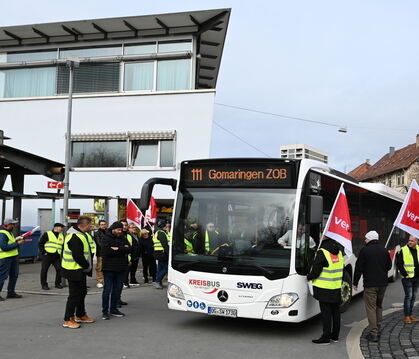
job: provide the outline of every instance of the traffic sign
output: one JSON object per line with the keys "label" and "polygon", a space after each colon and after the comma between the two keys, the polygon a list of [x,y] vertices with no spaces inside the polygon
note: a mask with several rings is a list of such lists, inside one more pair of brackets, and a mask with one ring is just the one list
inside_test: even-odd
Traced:
{"label": "traffic sign", "polygon": [[64,184],[63,182],[55,181],[48,181],[47,186],[48,188],[53,189],[62,189],[64,188]]}

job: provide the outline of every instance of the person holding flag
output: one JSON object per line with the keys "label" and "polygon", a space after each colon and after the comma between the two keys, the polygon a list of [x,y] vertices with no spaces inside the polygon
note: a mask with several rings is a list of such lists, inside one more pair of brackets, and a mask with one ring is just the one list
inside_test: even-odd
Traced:
{"label": "person holding flag", "polygon": [[401,248],[397,255],[396,260],[397,266],[402,276],[402,283],[405,294],[404,303],[404,323],[409,324],[419,321],[416,317],[412,316],[412,312],[416,296],[416,292],[419,286],[419,248],[418,244],[419,232],[419,187],[415,179],[413,180],[410,187],[400,211],[393,225],[410,234],[407,244]]}
{"label": "person holding flag", "polygon": [[[19,245],[24,243],[25,239],[21,236],[15,238],[12,232],[15,226],[20,221],[12,219],[5,219],[2,226],[0,228],[0,293],[7,278],[9,278],[7,292],[8,290],[7,298],[21,298],[23,297],[15,292],[15,288],[19,272],[18,257]],[[4,298],[0,297],[0,301],[4,301]]]}
{"label": "person holding flag", "polygon": [[323,333],[319,339],[312,340],[313,344],[323,345],[327,345],[331,342],[338,342],[339,338],[341,317],[340,316],[341,291],[344,266],[344,254],[341,249],[343,247],[348,254],[352,254],[351,229],[351,223],[346,195],[342,183],[333,206],[320,242],[320,247],[316,254],[310,273],[307,276],[307,280],[312,281],[313,289],[313,295],[319,302],[321,312],[323,321]]}

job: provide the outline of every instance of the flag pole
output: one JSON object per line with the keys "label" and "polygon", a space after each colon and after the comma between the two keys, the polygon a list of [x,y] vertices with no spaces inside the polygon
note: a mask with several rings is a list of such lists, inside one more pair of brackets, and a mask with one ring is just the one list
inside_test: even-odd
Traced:
{"label": "flag pole", "polygon": [[392,228],[392,229],[389,235],[384,247],[387,248],[387,246],[389,242],[395,228],[394,224]]}

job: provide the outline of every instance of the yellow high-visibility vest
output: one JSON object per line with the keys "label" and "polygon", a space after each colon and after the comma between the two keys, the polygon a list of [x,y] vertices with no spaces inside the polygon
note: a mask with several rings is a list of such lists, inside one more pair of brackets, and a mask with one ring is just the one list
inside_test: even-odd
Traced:
{"label": "yellow high-visibility vest", "polygon": [[194,254],[195,252],[194,253],[193,245],[188,239],[184,238],[185,249],[185,253],[188,254]]}
{"label": "yellow high-visibility vest", "polygon": [[159,232],[163,232],[166,236],[168,244],[169,246],[171,242],[171,234],[163,230],[157,230],[153,236],[154,250],[155,251],[164,251],[164,249],[159,239],[158,238],[158,234]]}
{"label": "yellow high-visibility vest", "polygon": [[[130,245],[132,246],[133,239],[132,235],[128,233],[127,235],[127,239]],[[131,254],[128,254],[128,261],[131,262]]]}
{"label": "yellow high-visibility vest", "polygon": [[[210,239],[209,235],[208,230],[206,230],[205,235],[205,249],[207,252],[210,251]],[[219,232],[217,231],[213,231],[218,235],[219,235]]]}
{"label": "yellow high-visibility vest", "polygon": [[52,230],[47,232],[48,237],[48,241],[46,242],[44,247],[46,252],[49,253],[56,253],[61,254],[64,241],[64,237],[62,233],[58,233],[58,239]]}
{"label": "yellow high-visibility vest", "polygon": [[[406,245],[401,248],[401,250],[404,264],[404,268],[407,273],[408,277],[409,278],[413,278],[415,275],[414,259],[412,254],[407,245]],[[418,261],[419,263],[419,245],[417,245],[416,247],[417,253]]]}
{"label": "yellow high-visibility vest", "polygon": [[89,246],[90,246],[91,253],[94,254],[96,253],[96,244],[93,239],[91,235],[89,233],[85,233],[87,237]]}
{"label": "yellow high-visibility vest", "polygon": [[[68,247],[68,242],[72,237],[75,232],[67,235],[64,241],[63,252],[61,266],[65,269],[69,270],[73,270],[82,269],[82,267],[75,261],[73,257],[72,252]],[[79,238],[83,244],[83,253],[86,260],[89,261],[89,256],[91,255],[89,242],[85,235],[80,233],[76,233]]]}
{"label": "yellow high-visibility vest", "polygon": [[[18,248],[8,251],[3,251],[0,247],[0,259],[1,259],[18,255]],[[5,234],[8,239],[8,245],[10,245],[16,242],[16,240],[13,234],[10,232],[6,230],[2,229],[0,232],[1,233]]]}
{"label": "yellow high-visibility vest", "polygon": [[344,266],[344,261],[343,256],[341,251],[339,251],[338,255],[334,255],[328,251],[323,248],[320,248],[328,262],[329,266],[326,268],[324,267],[318,278],[314,279],[312,282],[313,286],[320,288],[327,289],[340,289],[342,285],[343,270]]}

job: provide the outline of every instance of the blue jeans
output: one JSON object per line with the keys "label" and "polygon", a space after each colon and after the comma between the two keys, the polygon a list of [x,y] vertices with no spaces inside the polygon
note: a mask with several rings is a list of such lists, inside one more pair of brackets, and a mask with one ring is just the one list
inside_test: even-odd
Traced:
{"label": "blue jeans", "polygon": [[109,313],[109,296],[110,298],[110,313],[117,311],[117,305],[120,295],[123,283],[124,275],[124,271],[117,272],[111,271],[103,271],[104,277],[104,284],[102,296],[102,313]]}
{"label": "blue jeans", "polygon": [[18,256],[14,256],[0,259],[0,292],[2,291],[4,283],[8,277],[9,278],[7,290],[9,295],[15,294],[15,288],[19,272]]}
{"label": "blue jeans", "polygon": [[156,282],[162,284],[162,281],[165,275],[167,274],[168,270],[168,261],[164,261],[158,260],[157,273]]}
{"label": "blue jeans", "polygon": [[419,286],[419,278],[402,278],[402,282],[405,293],[404,304],[404,315],[407,316],[411,316],[415,301],[416,295],[417,290]]}

